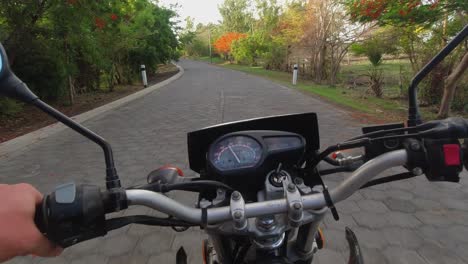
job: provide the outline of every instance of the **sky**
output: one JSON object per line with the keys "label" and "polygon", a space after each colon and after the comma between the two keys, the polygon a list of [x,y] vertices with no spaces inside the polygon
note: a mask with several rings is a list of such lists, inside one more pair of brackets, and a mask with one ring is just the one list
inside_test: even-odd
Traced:
{"label": "sky", "polygon": [[[180,7],[178,12],[182,21],[188,16],[189,16],[195,19],[195,24],[201,23],[206,24],[210,22],[215,23],[221,20],[221,16],[218,10],[218,6],[224,1],[222,0],[159,0],[159,3],[165,6],[178,3],[182,7]],[[183,25],[186,23],[182,23]]]}

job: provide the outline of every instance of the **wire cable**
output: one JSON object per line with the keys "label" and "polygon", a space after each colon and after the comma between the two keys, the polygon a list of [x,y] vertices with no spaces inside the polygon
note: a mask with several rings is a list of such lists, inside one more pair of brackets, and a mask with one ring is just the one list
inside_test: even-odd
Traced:
{"label": "wire cable", "polygon": [[133,216],[129,216],[114,218],[106,220],[106,230],[108,231],[115,230],[130,224],[138,224],[154,226],[171,226],[184,227],[199,226],[199,224],[195,224],[176,219],[164,218],[160,218],[143,215],[135,215]]}

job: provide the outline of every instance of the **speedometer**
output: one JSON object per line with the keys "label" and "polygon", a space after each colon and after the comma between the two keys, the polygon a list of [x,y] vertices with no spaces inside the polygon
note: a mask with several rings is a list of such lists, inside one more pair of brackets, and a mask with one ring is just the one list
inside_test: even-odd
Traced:
{"label": "speedometer", "polygon": [[218,170],[223,171],[254,167],[258,164],[262,157],[262,147],[255,139],[245,136],[231,136],[223,139],[213,145],[210,151],[209,156],[210,161]]}

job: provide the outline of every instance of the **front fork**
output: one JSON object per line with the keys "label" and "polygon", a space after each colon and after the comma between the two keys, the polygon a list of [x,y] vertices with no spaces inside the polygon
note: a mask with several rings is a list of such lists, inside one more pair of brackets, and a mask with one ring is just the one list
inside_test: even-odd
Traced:
{"label": "front fork", "polygon": [[[350,228],[346,227],[345,230],[345,236],[348,243],[350,252],[349,253],[348,264],[364,264],[362,252],[359,245],[357,238],[355,234]],[[325,244],[324,237],[321,230],[319,228],[318,231],[315,237],[315,241],[317,244],[319,249],[321,249]],[[304,262],[300,262],[303,263],[311,263],[306,261]]]}
{"label": "front fork", "polygon": [[[348,264],[364,264],[363,255],[356,236],[354,232],[350,228],[346,227],[345,230],[345,236],[349,246],[349,251],[350,249],[349,255]],[[203,263],[206,264],[220,263],[219,259],[223,254],[220,255],[214,252],[214,248],[212,244],[206,239],[203,244],[204,255],[203,256]],[[321,230],[319,231],[315,237],[314,241],[317,243],[319,250],[323,247],[325,243],[324,241],[324,237]],[[301,261],[297,263],[310,263],[311,258],[309,261]],[[218,250],[223,250],[222,246],[218,245]],[[215,257],[216,261],[213,261],[213,257]]]}

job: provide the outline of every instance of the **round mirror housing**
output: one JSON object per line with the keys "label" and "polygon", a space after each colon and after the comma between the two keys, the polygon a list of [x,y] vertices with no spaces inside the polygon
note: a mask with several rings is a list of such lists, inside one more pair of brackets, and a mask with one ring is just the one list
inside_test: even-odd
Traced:
{"label": "round mirror housing", "polygon": [[20,80],[11,70],[6,52],[4,48],[0,42],[0,95],[3,96],[22,101],[26,103],[30,103],[38,98],[27,86],[27,85]]}
{"label": "round mirror housing", "polygon": [[0,80],[1,80],[4,74],[9,71],[9,67],[8,60],[6,56],[6,53],[3,47],[0,42]]}

